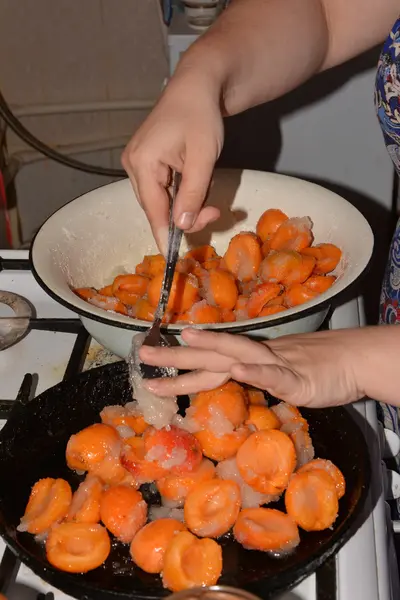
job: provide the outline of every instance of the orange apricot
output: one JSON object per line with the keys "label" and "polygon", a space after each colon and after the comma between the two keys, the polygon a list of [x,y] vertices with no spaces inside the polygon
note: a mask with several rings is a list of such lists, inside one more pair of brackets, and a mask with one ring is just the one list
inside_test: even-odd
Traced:
{"label": "orange apricot", "polygon": [[217,256],[215,249],[209,245],[204,245],[192,249],[188,251],[185,255],[184,259],[191,259],[199,263],[203,263],[209,260],[216,258]]}
{"label": "orange apricot", "polygon": [[[100,417],[103,423],[115,427],[116,429],[125,427],[130,429],[139,436],[147,429],[148,425],[145,421],[142,415],[131,413],[125,406],[117,405],[108,405],[100,412]],[[127,438],[132,436],[123,436]]]}
{"label": "orange apricot", "polygon": [[190,318],[188,313],[179,313],[181,314],[172,315],[170,322],[171,324],[188,323],[190,322]]}
{"label": "orange apricot", "polygon": [[284,296],[282,293],[281,295],[277,296],[269,301],[266,305],[266,307],[279,306],[283,306]]}
{"label": "orange apricot", "polygon": [[128,473],[121,463],[120,457],[108,456],[101,462],[90,467],[89,472],[92,475],[97,477],[106,485],[114,485],[127,482],[130,485],[134,485],[138,487],[137,483],[132,481]]}
{"label": "orange apricot", "polygon": [[234,311],[229,309],[223,309],[221,310],[222,322],[227,323],[234,322],[236,321],[236,317]]}
{"label": "orange apricot", "polygon": [[245,482],[257,491],[267,494],[278,495],[285,489],[296,466],[296,454],[294,446],[289,436],[279,430],[271,429],[256,432],[251,434],[238,450],[236,458],[239,471]]}
{"label": "orange apricot", "polygon": [[163,585],[172,591],[176,592],[194,587],[211,586],[216,584],[222,572],[222,550],[219,544],[214,540],[205,538],[199,539],[189,532],[184,531],[175,535],[166,549],[164,556],[164,563],[162,575]]}
{"label": "orange apricot", "polygon": [[231,240],[224,256],[224,262],[226,267],[236,278],[243,282],[252,280],[257,274],[262,260],[262,256],[260,244],[256,235],[250,232],[243,232],[234,236]]}
{"label": "orange apricot", "polygon": [[108,530],[117,538],[124,543],[130,543],[140,528],[145,525],[147,518],[147,505],[139,491],[127,486],[121,485],[108,488],[102,495],[100,506],[100,514],[101,520]]}
{"label": "orange apricot", "polygon": [[214,257],[216,258],[209,259],[205,261],[202,265],[203,269],[207,270],[208,271],[212,269],[222,269],[223,267],[223,263],[221,258],[219,257]]}
{"label": "orange apricot", "polygon": [[146,298],[140,298],[137,302],[134,308],[134,313],[136,318],[140,320],[153,321],[155,316],[156,307],[152,306]]}
{"label": "orange apricot", "polygon": [[187,530],[184,524],[172,518],[162,518],[147,524],[141,529],[138,532],[133,539],[130,548],[130,553],[133,560],[144,572],[155,574],[159,573],[163,570],[164,556],[167,548],[175,535],[183,531]]}
{"label": "orange apricot", "polygon": [[84,481],[79,486],[73,495],[66,520],[71,521],[85,523],[98,523],[100,520],[100,502],[103,491],[103,485],[99,478],[88,475]]}
{"label": "orange apricot", "polygon": [[93,288],[77,288],[73,289],[73,292],[82,299],[87,301],[97,295],[99,293]]}
{"label": "orange apricot", "polygon": [[291,478],[285,494],[285,505],[287,513],[291,516],[298,526],[307,531],[320,531],[328,528],[332,526],[336,519],[338,514],[338,497],[334,480],[326,470],[318,469],[314,469],[297,473]]}
{"label": "orange apricot", "polygon": [[58,569],[64,571],[71,573],[85,573],[101,566],[109,555],[111,548],[110,539],[106,528],[98,524],[65,522],[52,529],[46,541],[46,554],[48,562]]}
{"label": "orange apricot", "polygon": [[193,274],[197,276],[196,274],[203,271],[201,264],[193,259],[189,258],[178,259],[176,266],[175,271],[184,274]]}
{"label": "orange apricot", "polygon": [[232,309],[236,304],[238,293],[236,282],[234,277],[230,272],[219,269],[210,269],[206,282],[207,289],[206,290],[205,297],[209,304],[218,306],[224,309]]}
{"label": "orange apricot", "polygon": [[300,542],[300,538],[298,528],[293,519],[288,515],[276,509],[264,508],[248,508],[241,511],[235,524],[233,530],[235,539],[247,549],[286,554],[293,550]]}
{"label": "orange apricot", "polygon": [[[190,309],[199,298],[199,291],[197,279],[194,275],[175,272],[173,279],[170,295],[167,308],[174,313],[183,313]],[[163,274],[159,273],[150,282],[147,293],[150,304],[155,307],[158,305],[163,278]]]}
{"label": "orange apricot", "polygon": [[240,489],[237,483],[231,480],[214,479],[198,483],[188,492],[184,506],[184,514],[185,522],[189,530],[190,530],[199,537],[219,537],[229,531],[235,523],[239,513],[241,505],[241,500]]}
{"label": "orange apricot", "polygon": [[235,316],[237,321],[244,320],[248,319],[248,309],[247,311],[248,303],[248,297],[247,297],[243,295],[239,295],[236,303],[235,310]]}
{"label": "orange apricot", "polygon": [[284,311],[288,309],[285,306],[281,305],[266,305],[261,311],[258,316],[259,318],[263,317],[267,317]]}
{"label": "orange apricot", "polygon": [[129,306],[135,306],[136,304],[140,298],[140,296],[132,293],[128,291],[121,289],[123,290],[117,290],[115,293],[115,297],[119,299],[124,305]]}
{"label": "orange apricot", "polygon": [[174,474],[170,473],[157,481],[157,487],[163,499],[163,503],[178,506],[182,506],[188,493],[197,483],[209,480],[215,477],[215,466],[209,459],[203,459],[199,466],[195,469],[189,472],[181,474]]}
{"label": "orange apricot", "polygon": [[303,284],[294,284],[287,288],[284,294],[284,304],[289,308],[297,306],[305,303],[317,297],[318,293],[310,289]]}
{"label": "orange apricot", "polygon": [[204,456],[216,461],[221,461],[235,456],[242,444],[250,434],[250,429],[246,426],[242,426],[235,431],[221,435],[217,435],[208,429],[204,429],[195,433],[195,436],[199,442]]}
{"label": "orange apricot", "polygon": [[249,318],[253,318],[257,317],[267,303],[274,298],[279,295],[282,291],[282,286],[276,283],[268,282],[259,284],[251,294],[247,306],[247,311]]}
{"label": "orange apricot", "polygon": [[321,470],[325,470],[332,478],[335,482],[338,499],[342,498],[344,496],[346,488],[345,478],[339,468],[329,460],[317,458],[305,464],[299,469],[298,469],[297,473],[301,473],[317,469]]}
{"label": "orange apricot", "polygon": [[329,275],[313,275],[304,282],[304,286],[313,291],[313,292],[322,293],[329,289],[336,281],[336,277]]}
{"label": "orange apricot", "polygon": [[206,300],[202,300],[195,303],[184,315],[181,315],[181,321],[183,316],[183,322],[187,322],[191,324],[199,324],[220,323],[222,320],[222,314],[220,308],[215,306],[208,304]]}
{"label": "orange apricot", "polygon": [[304,255],[313,256],[316,260],[316,264],[313,273],[322,275],[330,272],[334,270],[340,261],[342,254],[341,250],[333,244],[327,243],[322,243],[315,246],[303,249],[302,252]]}
{"label": "orange apricot", "polygon": [[294,250],[283,250],[279,251],[271,251],[261,264],[259,274],[261,278],[265,281],[280,283],[286,286],[296,283],[303,283],[311,274],[315,265],[315,259],[311,256],[305,256]]}
{"label": "orange apricot", "polygon": [[124,274],[122,275],[118,275],[114,280],[112,286],[113,295],[116,295],[116,292],[121,291],[129,292],[131,294],[139,296],[142,296],[146,293],[149,282],[149,279],[143,276],[136,274]]}
{"label": "orange apricot", "polygon": [[99,290],[99,294],[110,297],[114,295],[113,292],[113,288],[112,284],[111,284],[104,287]]}
{"label": "orange apricot", "polygon": [[250,414],[245,422],[246,425],[252,425],[258,430],[279,429],[281,425],[279,420],[273,411],[266,406],[258,405],[250,405],[248,410]]}
{"label": "orange apricot", "polygon": [[[200,392],[192,398],[191,403],[190,415],[201,427],[210,429],[219,434],[224,433],[228,433],[242,425],[247,416],[247,399],[245,391],[238,383],[231,380],[219,387],[208,391]],[[226,432],[225,421],[229,421]]]}
{"label": "orange apricot", "polygon": [[270,252],[271,250],[271,242],[273,235],[273,233],[266,238],[261,247],[262,254],[263,258],[266,258]]}
{"label": "orange apricot", "polygon": [[126,315],[128,314],[125,306],[117,297],[104,296],[98,293],[86,299],[92,305],[107,311],[110,311]]}
{"label": "orange apricot", "polygon": [[256,228],[256,232],[258,236],[263,243],[270,236],[276,232],[282,223],[288,220],[288,216],[279,209],[268,209],[262,214],[257,223]]}
{"label": "orange apricot", "polygon": [[124,467],[133,477],[138,484],[149,483],[161,478],[167,474],[167,470],[160,465],[158,461],[152,460],[146,458],[146,450],[144,441],[142,437],[133,437],[126,440],[126,444],[121,456],[121,462]]}
{"label": "orange apricot", "polygon": [[33,534],[39,534],[47,532],[52,526],[62,520],[67,515],[72,499],[72,492],[69,483],[62,479],[45,478],[36,482],[32,488],[25,512],[18,527],[18,531],[27,531]]}
{"label": "orange apricot", "polygon": [[161,273],[164,273],[165,269],[166,263],[164,256],[160,254],[155,255],[149,255],[145,256],[142,262],[138,265],[137,265],[135,270],[136,274],[145,275],[150,278],[152,278]]}
{"label": "orange apricot", "polygon": [[103,462],[106,457],[119,457],[121,446],[121,441],[119,436],[113,427],[100,423],[96,423],[71,436],[68,442],[66,450],[66,458],[69,468],[80,471],[85,471],[89,470]]}
{"label": "orange apricot", "polygon": [[287,220],[282,223],[273,236],[270,243],[271,250],[294,250],[299,251],[310,246],[313,240],[312,231],[312,221],[307,217],[300,218],[296,217]]}
{"label": "orange apricot", "polygon": [[203,458],[199,443],[193,435],[187,431],[171,425],[169,428],[156,429],[150,426],[144,433],[144,445],[146,452],[146,459],[157,462],[163,468],[173,473],[177,474],[189,472],[195,470],[200,464]]}

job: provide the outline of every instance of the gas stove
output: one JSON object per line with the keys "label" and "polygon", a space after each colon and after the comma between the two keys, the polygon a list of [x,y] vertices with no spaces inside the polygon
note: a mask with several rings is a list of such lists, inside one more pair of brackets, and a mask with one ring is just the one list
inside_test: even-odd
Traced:
{"label": "gas stove", "polygon": [[[0,427],[4,425],[12,403],[18,394],[27,396],[40,393],[66,378],[85,370],[120,360],[91,339],[75,314],[53,301],[37,284],[30,271],[27,251],[0,251],[0,290],[18,294],[27,300],[32,308],[33,326],[18,343],[0,352]],[[398,523],[393,524],[386,498],[400,496],[397,474],[388,471],[383,462],[393,448],[399,448],[398,441],[378,423],[375,405],[370,399],[356,404],[371,452],[373,470],[371,498],[367,501],[365,509],[367,517],[359,530],[335,557],[331,559],[293,590],[284,594],[278,600],[392,600],[400,598],[400,590],[392,531],[400,528]],[[52,587],[19,562],[0,539],[0,591],[10,600],[66,600],[70,597]],[[328,325],[332,329],[361,326],[365,325],[362,299],[355,299],[334,310]],[[11,316],[10,308],[0,304],[0,317]]]}

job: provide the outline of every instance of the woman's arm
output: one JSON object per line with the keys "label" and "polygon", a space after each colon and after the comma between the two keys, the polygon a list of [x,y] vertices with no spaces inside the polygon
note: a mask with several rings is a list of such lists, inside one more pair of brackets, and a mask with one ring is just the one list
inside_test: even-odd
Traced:
{"label": "woman's arm", "polygon": [[266,390],[275,396],[292,404],[303,406],[322,407],[345,404],[356,401],[365,396],[400,407],[399,362],[400,340],[400,326],[381,326],[375,327],[326,331],[301,335],[286,336],[264,343],[252,341],[242,336],[187,329],[182,334],[187,347],[167,348],[150,348],[143,345],[140,355],[143,361],[153,365],[173,366],[179,369],[193,371],[174,379],[153,380],[147,384],[154,393],[167,396],[172,395],[190,394],[217,387],[231,378]]}
{"label": "woman's arm", "polygon": [[397,0],[233,0],[232,4],[208,32],[195,43],[184,56],[178,69],[177,78],[188,71],[212,75],[216,85],[222,88],[225,108],[228,114],[234,114],[260,103],[274,99],[293,89],[318,72],[345,62],[384,40],[395,20],[400,14],[400,8]]}
{"label": "woman's arm", "polygon": [[217,208],[203,205],[215,163],[223,146],[223,126],[221,112],[231,115],[266,101],[272,100],[294,88],[320,71],[340,63],[373,46],[383,40],[399,12],[398,0],[234,0],[229,7],[216,22],[184,55],[156,107],[131,140],[123,154],[122,161],[138,198],[145,211],[160,249],[165,251],[168,228],[168,198],[166,191],[170,168],[178,170],[183,177],[175,208],[175,223],[186,231],[198,231],[219,216]]}

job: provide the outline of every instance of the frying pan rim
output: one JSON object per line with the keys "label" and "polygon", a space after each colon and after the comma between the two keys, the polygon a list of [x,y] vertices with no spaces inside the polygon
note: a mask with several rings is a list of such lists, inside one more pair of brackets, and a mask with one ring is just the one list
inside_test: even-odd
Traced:
{"label": "frying pan rim", "polygon": [[[365,438],[360,426],[350,413],[345,407],[334,407],[343,417],[352,422],[361,443],[360,452],[360,463],[363,467],[364,480],[360,487],[360,493],[357,501],[351,513],[346,518],[345,528],[334,532],[328,543],[328,547],[318,547],[308,557],[297,562],[279,575],[266,577],[248,583],[241,588],[257,595],[262,598],[291,589],[302,581],[342,548],[358,529],[357,522],[364,509],[370,490],[371,478],[371,458]],[[72,589],[81,594],[91,594],[104,592],[116,598],[126,598],[133,597],[122,591],[116,591],[95,587],[95,582],[78,579],[76,575],[60,571],[49,564],[45,565],[34,556],[11,535],[3,516],[2,500],[0,498],[0,535],[11,550],[21,561],[37,575],[58,589],[70,594]],[[117,369],[122,372],[125,361],[118,362],[106,365],[80,373],[72,381],[89,379],[94,377],[93,373],[104,373]],[[54,388],[63,388],[72,382],[68,379],[45,391],[29,402],[30,406],[50,394]],[[163,596],[159,591],[155,594],[147,594],[135,591],[135,597],[139,600],[155,600]],[[268,589],[267,596],[262,591],[262,587],[268,580]],[[15,417],[11,416],[7,422],[12,424],[13,419],[19,419],[17,414]],[[222,585],[233,585],[225,582]],[[0,442],[3,433],[0,432]],[[12,527],[15,533],[17,528]]]}

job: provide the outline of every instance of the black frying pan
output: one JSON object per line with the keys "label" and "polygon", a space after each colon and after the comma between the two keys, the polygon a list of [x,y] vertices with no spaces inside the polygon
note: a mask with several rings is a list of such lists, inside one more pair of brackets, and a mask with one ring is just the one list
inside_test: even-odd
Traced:
{"label": "black frying pan", "polygon": [[[169,595],[163,588],[159,577],[144,573],[131,562],[127,546],[114,542],[110,556],[101,568],[83,575],[73,575],[57,571],[47,562],[43,546],[37,543],[32,535],[17,532],[16,528],[23,513],[32,485],[41,477],[64,477],[75,489],[81,479],[65,466],[65,448],[70,435],[99,420],[99,413],[105,405],[128,402],[131,398],[126,365],[121,362],[89,371],[75,378],[51,388],[14,413],[0,433],[0,532],[6,542],[25,564],[45,580],[66,593],[81,599],[102,600],[125,598],[151,599]],[[263,553],[247,551],[228,536],[222,540],[224,570],[218,583],[246,589],[264,599],[293,586],[310,574],[345,543],[353,533],[368,491],[370,475],[370,465],[367,447],[361,431],[344,408],[302,411],[309,424],[317,456],[331,459],[344,473],[347,484],[347,494],[341,499],[339,516],[332,530],[316,533],[301,532],[301,543],[292,555],[284,559],[273,559]]]}

